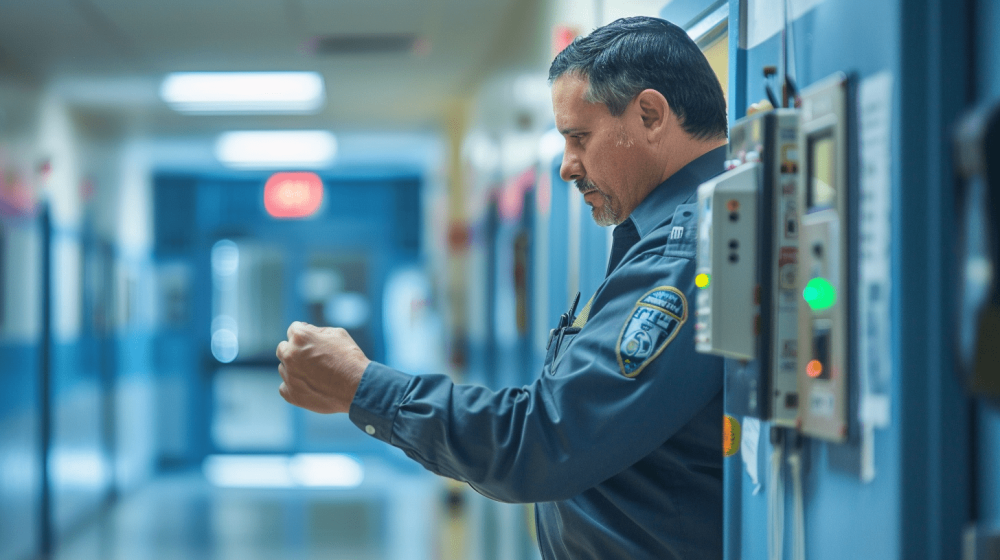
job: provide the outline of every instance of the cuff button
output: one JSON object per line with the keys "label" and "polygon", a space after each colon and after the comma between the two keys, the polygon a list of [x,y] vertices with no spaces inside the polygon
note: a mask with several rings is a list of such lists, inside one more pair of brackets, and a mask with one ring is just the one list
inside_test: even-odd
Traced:
{"label": "cuff button", "polygon": [[366,433],[370,435],[374,435],[376,431],[373,425],[366,425],[365,430]]}

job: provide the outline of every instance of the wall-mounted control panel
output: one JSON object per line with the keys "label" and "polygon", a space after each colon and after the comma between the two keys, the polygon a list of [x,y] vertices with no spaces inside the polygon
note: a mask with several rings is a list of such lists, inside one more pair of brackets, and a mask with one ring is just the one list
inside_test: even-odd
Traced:
{"label": "wall-mounted control panel", "polygon": [[756,289],[758,196],[760,176],[760,164],[755,162],[727,171],[698,187],[699,210],[696,285],[698,289],[696,300],[695,342],[697,351],[750,361],[755,357],[759,309],[759,295]]}
{"label": "wall-mounted control panel", "polygon": [[799,325],[797,371],[800,401],[797,427],[804,435],[842,443],[848,438],[851,361],[849,311],[851,307],[850,222],[852,218],[850,184],[849,137],[850,127],[848,78],[838,74],[804,91],[801,98],[801,122],[799,150],[803,165],[799,180],[799,202],[803,211],[800,234],[798,288]]}
{"label": "wall-mounted control panel", "polygon": [[[726,277],[738,294],[748,293],[751,287],[753,316],[749,321],[741,315],[738,323],[728,324],[728,318],[732,316],[728,306],[722,307],[728,329],[740,328],[741,338],[731,337],[755,348],[752,356],[736,352],[725,343],[698,349],[743,361],[728,361],[726,369],[726,399],[728,413],[771,420],[778,426],[794,427],[799,403],[796,372],[797,330],[797,257],[800,229],[797,194],[799,169],[798,144],[799,115],[797,110],[780,109],[748,116],[731,127],[727,167],[734,176],[753,171],[755,175],[756,213],[754,218],[755,266],[746,268],[742,273],[753,276]],[[709,266],[703,264],[725,251],[728,237],[720,238],[717,214],[710,216],[702,199],[702,227],[699,239],[699,271]],[[715,302],[716,292],[710,292],[704,299]],[[706,231],[705,223],[711,223],[716,231]],[[753,344],[744,341],[743,337],[753,338]]]}
{"label": "wall-mounted control panel", "polygon": [[759,160],[761,164],[758,282],[761,287],[761,306],[758,361],[759,381],[756,399],[762,404],[761,417],[772,420],[776,426],[794,427],[799,403],[796,370],[798,328],[797,289],[798,251],[800,223],[797,198],[799,165],[799,112],[792,109],[779,109],[741,119],[732,127],[729,165],[744,165],[749,161]]}

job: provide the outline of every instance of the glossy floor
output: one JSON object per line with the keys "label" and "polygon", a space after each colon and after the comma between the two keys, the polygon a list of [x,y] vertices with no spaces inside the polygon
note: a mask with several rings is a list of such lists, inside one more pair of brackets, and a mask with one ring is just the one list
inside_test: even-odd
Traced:
{"label": "glossy floor", "polygon": [[210,485],[199,472],[162,476],[124,499],[91,524],[67,539],[56,552],[54,560],[422,560],[434,557],[437,518],[440,514],[442,483],[430,474],[396,472],[388,466],[368,464],[364,483],[353,489],[314,489],[220,488]]}

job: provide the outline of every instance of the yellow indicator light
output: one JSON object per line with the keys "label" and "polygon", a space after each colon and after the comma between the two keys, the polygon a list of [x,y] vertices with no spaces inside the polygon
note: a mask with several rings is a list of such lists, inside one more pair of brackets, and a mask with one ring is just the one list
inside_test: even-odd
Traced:
{"label": "yellow indicator light", "polygon": [[823,371],[823,367],[822,363],[818,360],[814,360],[809,361],[806,367],[806,372],[808,376],[812,378],[816,378],[820,376]]}
{"label": "yellow indicator light", "polygon": [[706,273],[701,273],[696,276],[695,281],[696,286],[703,289],[709,286],[710,282],[710,275]]}
{"label": "yellow indicator light", "polygon": [[738,421],[735,417],[725,414],[723,424],[723,453],[726,458],[734,455],[739,451],[741,439],[741,429]]}

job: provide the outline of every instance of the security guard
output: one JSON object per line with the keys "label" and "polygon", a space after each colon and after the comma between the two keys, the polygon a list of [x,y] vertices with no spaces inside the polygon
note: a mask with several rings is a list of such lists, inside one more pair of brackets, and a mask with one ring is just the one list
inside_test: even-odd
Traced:
{"label": "security guard", "polygon": [[694,351],[690,301],[695,288],[696,186],[722,171],[727,131],[725,104],[719,83],[701,52],[681,29],[655,18],[625,18],[576,40],[558,56],[549,69],[556,125],[567,141],[560,175],[580,189],[599,224],[616,226],[606,278],[582,310],[573,306],[553,332],[541,376],[531,385],[494,391],[480,386],[456,385],[445,375],[412,376],[367,359],[344,330],[293,323],[277,350],[283,382],[279,391],[288,402],[318,412],[349,412],[350,420],[370,435],[400,449],[433,472],[466,482],[484,495],[503,502],[536,502],[537,531],[543,559],[710,559],[722,557],[722,361]]}

